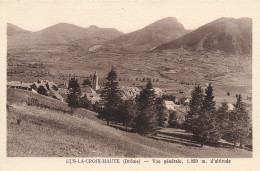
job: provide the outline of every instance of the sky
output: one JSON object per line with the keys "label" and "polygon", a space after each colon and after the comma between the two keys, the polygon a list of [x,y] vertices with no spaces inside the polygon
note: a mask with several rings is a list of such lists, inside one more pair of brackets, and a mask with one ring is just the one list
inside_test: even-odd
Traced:
{"label": "sky", "polygon": [[201,0],[196,2],[189,1],[185,2],[160,1],[132,2],[124,2],[120,1],[114,2],[100,2],[96,1],[88,2],[41,2],[24,2],[16,3],[12,2],[0,4],[2,8],[0,14],[2,13],[2,20],[16,25],[26,30],[37,31],[61,22],[74,24],[83,27],[88,27],[91,25],[96,25],[103,28],[115,28],[124,33],[128,33],[142,28],[160,19],[167,17],[174,17],[178,19],[178,21],[184,25],[185,29],[189,29],[193,30],[218,18],[223,17],[230,17],[235,18],[246,17],[250,17],[254,16],[253,12],[255,7],[250,4],[243,2],[232,2],[228,3],[220,1],[208,1],[206,2]]}

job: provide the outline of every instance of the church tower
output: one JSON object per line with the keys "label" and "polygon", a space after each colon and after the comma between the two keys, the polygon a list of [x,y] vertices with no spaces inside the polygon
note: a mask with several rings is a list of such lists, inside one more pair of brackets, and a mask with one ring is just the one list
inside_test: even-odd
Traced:
{"label": "church tower", "polygon": [[100,86],[99,88],[98,79],[97,72],[95,72],[93,76],[93,89],[96,90],[94,91],[99,90]]}

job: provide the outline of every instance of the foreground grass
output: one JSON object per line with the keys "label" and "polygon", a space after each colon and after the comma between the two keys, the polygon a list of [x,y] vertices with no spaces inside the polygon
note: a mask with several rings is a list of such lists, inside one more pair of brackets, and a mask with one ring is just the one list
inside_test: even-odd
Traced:
{"label": "foreground grass", "polygon": [[[7,155],[10,157],[241,157],[252,157],[252,152],[240,149],[232,149],[218,148],[206,146],[203,149],[195,146],[190,146],[179,143],[168,141],[169,142],[163,141],[157,137],[153,139],[141,136],[135,133],[125,132],[115,128],[108,126],[107,127],[105,122],[96,118],[96,113],[81,109],[76,110],[72,116],[70,114],[32,106],[28,106],[15,100],[16,95],[30,94],[30,92],[19,90],[12,90],[12,93],[9,92],[7,96],[12,95],[9,99],[8,104],[12,106],[12,107],[7,114]],[[56,105],[62,104],[58,101],[52,102]],[[45,97],[38,96],[43,100]],[[18,125],[18,120],[22,121]],[[162,134],[157,135],[162,137]]]}

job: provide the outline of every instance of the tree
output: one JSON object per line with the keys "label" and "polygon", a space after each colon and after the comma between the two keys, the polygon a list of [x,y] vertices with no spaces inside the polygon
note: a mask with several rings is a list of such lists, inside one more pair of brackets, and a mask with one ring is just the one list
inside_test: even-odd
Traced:
{"label": "tree", "polygon": [[137,97],[136,95],[136,99],[138,110],[141,111],[149,107],[154,105],[156,101],[155,93],[151,82],[150,81],[146,84],[146,88],[143,89]]}
{"label": "tree", "polygon": [[184,123],[185,119],[185,113],[183,113],[179,111],[172,111],[172,110],[168,113],[170,113],[169,121],[169,125],[170,127],[174,127],[176,128],[180,126]]}
{"label": "tree", "polygon": [[136,116],[136,105],[134,100],[126,100],[124,103],[124,105],[121,111],[122,112],[121,114],[123,123],[125,126],[127,131],[127,128],[133,124],[134,119]]}
{"label": "tree", "polygon": [[37,93],[47,96],[48,96],[47,91],[44,87],[44,86],[41,85],[41,87],[40,85],[37,91]]}
{"label": "tree", "polygon": [[217,121],[216,113],[215,108],[215,103],[213,93],[213,87],[209,84],[205,92],[206,94],[203,100],[202,105],[199,111],[199,115],[195,120],[194,118],[193,127],[193,135],[194,133],[196,139],[199,140],[202,148],[204,144],[206,142],[214,142],[218,141],[221,137],[221,134],[219,130],[219,124]]}
{"label": "tree", "polygon": [[161,98],[156,98],[156,106],[158,114],[158,125],[164,127],[166,127],[168,124],[169,112],[167,108],[166,107],[164,100]]}
{"label": "tree", "polygon": [[85,79],[82,84],[82,85],[92,87],[92,83],[89,79]]}
{"label": "tree", "polygon": [[100,104],[98,103],[100,102],[96,102],[91,106],[93,107],[93,111],[99,113],[103,112],[102,111],[102,108]]}
{"label": "tree", "polygon": [[221,105],[216,112],[217,117],[217,121],[220,125],[219,130],[223,136],[224,135],[225,135],[227,131],[228,126],[229,114],[227,102],[222,102]]}
{"label": "tree", "polygon": [[83,97],[80,97],[80,105],[79,103],[80,107],[87,109],[91,109],[92,108],[92,104],[90,100],[88,100],[87,95],[86,97],[86,93]]}
{"label": "tree", "polygon": [[109,125],[109,121],[112,120],[116,121],[118,116],[117,116],[121,101],[120,96],[121,96],[119,90],[118,86],[118,82],[116,81],[117,77],[117,74],[114,67],[113,66],[111,70],[108,74],[106,79],[107,81],[104,88],[101,92],[101,104],[103,107],[103,109],[101,113],[100,112],[101,116],[107,120],[107,125]]}
{"label": "tree", "polygon": [[190,110],[189,111],[186,117],[185,123],[184,123],[186,130],[191,131],[191,133],[193,129],[192,126],[194,125],[193,123],[196,117],[197,118],[202,105],[203,99],[204,97],[203,92],[200,86],[201,85],[198,85],[194,87],[194,89],[191,94],[191,99],[189,105]]}
{"label": "tree", "polygon": [[155,106],[150,106],[142,110],[142,112],[139,111],[137,116],[134,121],[134,129],[141,135],[153,135],[157,134],[158,122],[158,118]]}
{"label": "tree", "polygon": [[80,87],[78,83],[78,80],[74,77],[69,80],[69,84],[68,86],[69,92],[67,96],[68,106],[72,108],[75,108],[80,106],[80,100],[81,92]]}
{"label": "tree", "polygon": [[236,145],[236,143],[240,143],[240,147],[243,147],[243,140],[248,136],[249,136],[251,125],[251,120],[246,109],[245,103],[242,102],[242,97],[241,95],[237,95],[237,102],[236,102],[234,110],[230,113],[229,118],[228,129],[228,133],[226,134],[227,140],[228,140],[234,143],[234,148]]}
{"label": "tree", "polygon": [[149,81],[146,86],[146,88],[142,90],[138,96],[136,98],[137,107],[138,111],[137,112],[137,116],[134,121],[134,128],[139,134],[144,135],[152,134],[152,135],[157,133],[158,121],[157,109],[155,103],[156,102],[154,90],[152,86],[152,83]]}

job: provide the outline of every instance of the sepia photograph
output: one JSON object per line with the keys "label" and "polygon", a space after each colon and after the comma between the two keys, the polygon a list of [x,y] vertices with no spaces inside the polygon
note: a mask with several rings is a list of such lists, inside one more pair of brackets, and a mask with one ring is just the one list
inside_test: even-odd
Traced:
{"label": "sepia photograph", "polygon": [[27,4],[14,4],[17,13],[6,17],[4,24],[6,42],[5,71],[6,80],[5,84],[6,98],[6,157],[11,158],[43,157],[126,158],[216,158],[222,159],[233,158],[253,158],[253,103],[252,98],[253,74],[253,29],[254,21],[249,4],[246,9],[232,4],[223,5],[216,2],[208,5],[191,4],[185,9],[185,4],[156,2],[131,3],[95,2],[83,5],[60,3],[49,6],[44,3],[32,3],[30,11]]}

